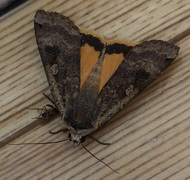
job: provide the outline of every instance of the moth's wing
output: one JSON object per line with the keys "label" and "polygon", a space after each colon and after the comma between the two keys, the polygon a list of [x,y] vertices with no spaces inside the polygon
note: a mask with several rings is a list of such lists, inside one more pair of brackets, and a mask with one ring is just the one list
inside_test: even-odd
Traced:
{"label": "moth's wing", "polygon": [[46,74],[49,84],[54,101],[61,114],[64,115],[65,113],[65,107],[68,102],[70,98],[76,97],[80,89],[80,33],[78,27],[74,25],[74,23],[66,17],[60,14],[54,12],[50,13],[40,10],[36,12],[34,22],[34,26],[37,43],[40,54]]}
{"label": "moth's wing", "polygon": [[159,40],[153,40],[145,42],[137,45],[133,48],[126,54],[124,59],[121,64],[112,76],[99,93],[97,101],[98,105],[100,108],[100,112],[95,125],[99,126],[111,118],[121,110],[122,110],[127,103],[141,91],[151,83],[159,74],[165,70],[170,63],[174,60],[178,53],[179,47],[163,41]]}

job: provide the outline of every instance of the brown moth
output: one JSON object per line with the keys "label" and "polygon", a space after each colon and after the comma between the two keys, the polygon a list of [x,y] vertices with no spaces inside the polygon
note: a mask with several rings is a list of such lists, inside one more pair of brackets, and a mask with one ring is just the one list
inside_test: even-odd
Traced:
{"label": "brown moth", "polygon": [[[146,87],[167,68],[176,57],[180,48],[165,41],[157,40],[151,40],[136,45],[130,42],[106,41],[103,37],[80,29],[68,18],[56,12],[47,12],[40,10],[35,13],[34,26],[36,38],[40,54],[49,84],[54,102],[69,133],[69,139],[74,146],[77,146],[83,142],[84,137],[90,134],[103,124],[109,120],[121,110],[141,91]],[[107,67],[108,62],[113,64]]]}

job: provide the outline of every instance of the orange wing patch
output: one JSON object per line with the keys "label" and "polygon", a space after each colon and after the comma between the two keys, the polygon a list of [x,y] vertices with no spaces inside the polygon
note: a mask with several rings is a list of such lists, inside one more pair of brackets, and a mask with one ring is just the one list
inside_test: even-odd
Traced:
{"label": "orange wing patch", "polygon": [[100,91],[116,70],[123,60],[124,58],[123,54],[105,54],[104,58],[104,62],[103,62],[101,75],[100,80],[99,87],[98,91],[100,92]]}
{"label": "orange wing patch", "polygon": [[[90,46],[88,43],[84,43],[86,44],[82,46],[80,51],[81,55],[80,64],[80,75],[81,79],[80,87],[82,87],[91,73],[93,69],[96,64],[101,53],[101,51],[97,51],[94,43],[94,47],[92,44]],[[99,93],[103,87],[117,69],[119,65],[120,65],[124,58],[124,54],[122,53],[116,53],[112,52],[114,53],[105,53],[103,62],[102,67],[99,85],[98,90]],[[126,41],[120,41],[116,40],[106,41],[103,37],[99,35],[94,32],[88,31],[81,29],[80,28],[80,32],[86,35],[91,35],[93,39],[93,37],[94,37],[100,41],[103,45],[111,45],[116,43],[118,44],[122,44],[128,46],[135,46],[136,44],[132,42]]]}
{"label": "orange wing patch", "polygon": [[87,44],[86,43],[83,47],[82,46],[80,51],[81,53],[80,72],[80,76],[81,80],[80,87],[82,87],[84,83],[85,82],[92,71],[92,70],[96,63],[100,54],[100,51],[95,51],[95,49]]}

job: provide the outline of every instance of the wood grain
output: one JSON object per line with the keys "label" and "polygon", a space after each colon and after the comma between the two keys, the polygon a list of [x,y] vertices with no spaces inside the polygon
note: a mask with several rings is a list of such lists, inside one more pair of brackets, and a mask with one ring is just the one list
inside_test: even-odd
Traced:
{"label": "wood grain", "polygon": [[[190,5],[188,0],[160,1],[156,0],[150,1],[141,0],[137,1],[129,0],[109,0],[96,1],[92,0],[87,1],[81,0],[59,0],[55,1],[51,0],[41,1],[33,0],[18,10],[1,19],[0,36],[0,108],[0,180],[25,179],[116,179],[157,179],[190,179],[190,128],[189,124],[190,114],[190,52],[189,48],[190,40],[190,30],[189,26],[190,18]],[[33,25],[34,13],[39,9],[50,11],[57,11],[71,18],[81,28],[93,30],[108,39],[112,38],[137,42],[153,39],[171,40],[181,47],[178,57],[164,73],[138,96],[110,123],[98,131],[94,136],[102,142],[110,142],[111,146],[103,146],[90,139],[86,140],[85,145],[90,151],[120,173],[119,175],[113,172],[86,152],[81,146],[75,149],[67,142],[51,145],[11,145],[7,143],[40,142],[46,142],[64,139],[68,134],[51,135],[47,131],[59,129],[62,125],[59,117],[46,124],[31,118],[38,116],[38,112],[27,109],[33,107],[41,107],[48,102],[41,92],[49,93],[48,85],[35,40]]]}

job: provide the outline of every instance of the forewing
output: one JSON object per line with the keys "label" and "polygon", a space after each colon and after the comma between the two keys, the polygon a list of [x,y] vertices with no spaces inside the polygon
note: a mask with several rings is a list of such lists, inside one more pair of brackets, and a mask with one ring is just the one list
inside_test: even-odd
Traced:
{"label": "forewing", "polygon": [[97,102],[100,109],[100,113],[97,120],[97,127],[111,118],[121,110],[122,110],[125,105],[130,102],[130,100],[151,83],[159,74],[165,70],[170,63],[174,60],[178,53],[179,49],[177,46],[168,43],[160,40],[153,40],[151,41],[144,42],[136,46],[130,50],[128,54],[126,54],[124,59],[121,64],[113,75],[100,92],[98,96]]}
{"label": "forewing", "polygon": [[64,115],[65,113],[65,107],[68,102],[70,98],[75,98],[80,90],[80,35],[78,27],[74,25],[74,23],[66,17],[62,15],[55,12],[49,13],[41,10],[36,12],[34,22],[34,26],[37,44],[46,74],[49,84],[54,101],[61,114]]}

